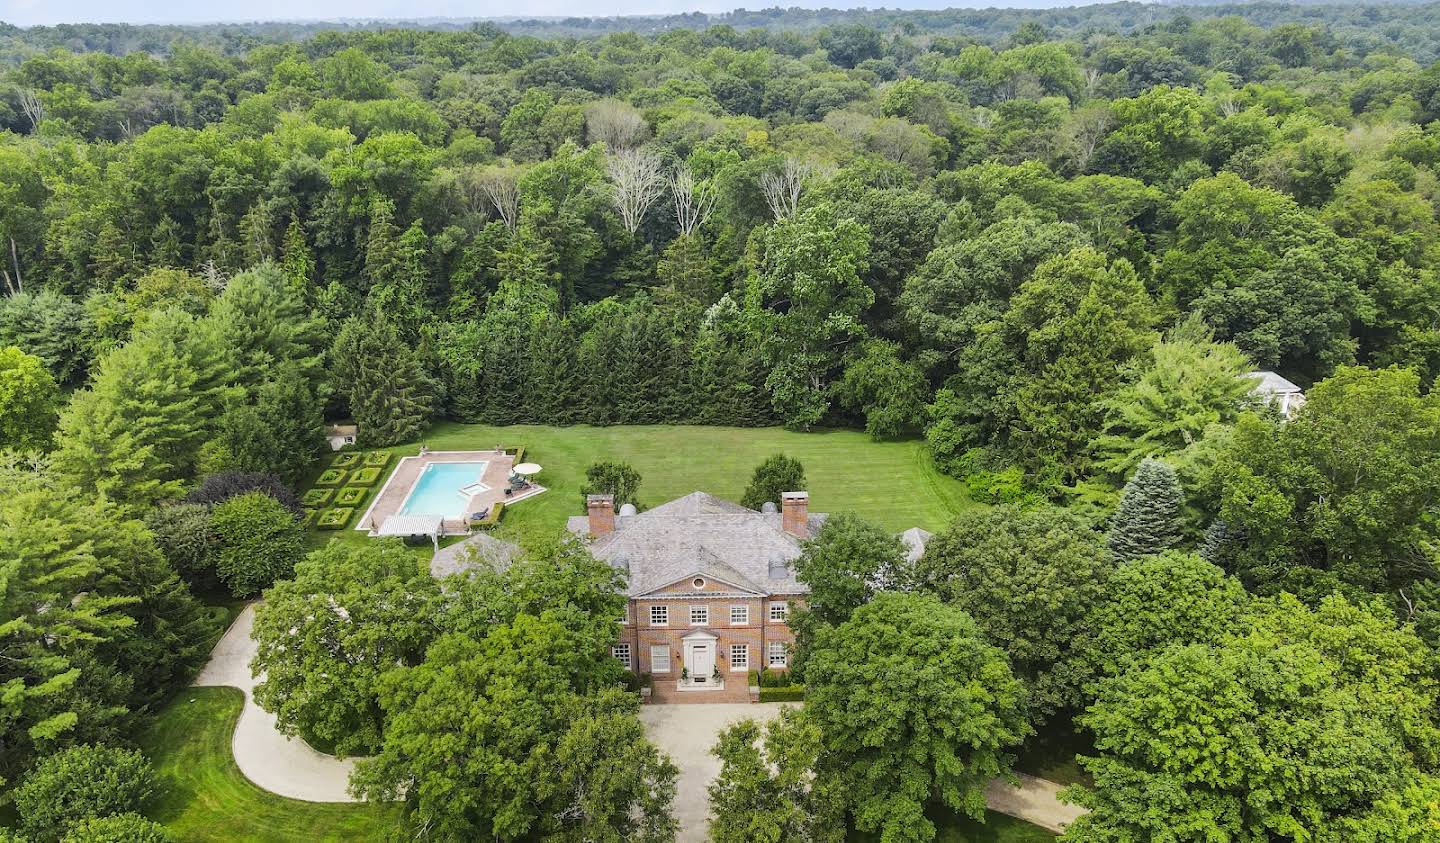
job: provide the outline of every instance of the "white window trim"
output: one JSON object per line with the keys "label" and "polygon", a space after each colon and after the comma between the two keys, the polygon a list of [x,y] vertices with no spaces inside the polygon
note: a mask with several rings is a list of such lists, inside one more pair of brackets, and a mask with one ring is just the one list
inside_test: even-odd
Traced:
{"label": "white window trim", "polygon": [[[748,645],[742,644],[737,645],[732,644],[730,648],[729,660],[731,672],[749,672],[749,649]],[[745,665],[736,665],[734,658],[736,648],[742,648],[745,655]]]}
{"label": "white window trim", "polygon": [[[668,645],[652,645],[650,649],[651,657],[651,673],[669,673],[671,670],[671,654]],[[657,650],[665,652],[664,670],[656,666],[655,654]]]}
{"label": "white window trim", "polygon": [[788,622],[789,604],[787,601],[774,601],[769,604],[769,620],[773,622]]}
{"label": "white window trim", "polygon": [[[766,663],[768,668],[784,667],[788,667],[788,652],[783,642],[771,642],[767,644]],[[780,661],[776,661],[776,649],[779,648],[778,657]]]}
{"label": "white window trim", "polygon": [[[689,626],[707,626],[710,622],[709,605],[693,605],[688,607]],[[704,619],[700,621],[695,621],[695,615],[697,611],[704,613]]]}
{"label": "white window trim", "polygon": [[[667,627],[669,618],[668,606],[660,605],[652,605],[650,608],[650,626],[655,627]],[[657,623],[655,619],[657,610],[662,614],[663,620]]]}
{"label": "white window trim", "polygon": [[[613,645],[611,649],[612,656],[622,663],[628,671],[632,666],[632,649],[629,643]],[[619,655],[622,650],[625,654],[623,658]]]}
{"label": "white window trim", "polygon": [[[749,605],[736,605],[730,607],[730,616],[729,620],[731,626],[745,626],[749,625]],[[736,620],[737,611],[743,616],[740,620]]]}

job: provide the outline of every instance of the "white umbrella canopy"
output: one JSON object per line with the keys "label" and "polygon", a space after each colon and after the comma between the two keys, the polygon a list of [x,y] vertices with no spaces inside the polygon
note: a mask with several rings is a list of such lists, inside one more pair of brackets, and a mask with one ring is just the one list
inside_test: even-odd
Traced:
{"label": "white umbrella canopy", "polygon": [[527,462],[514,466],[513,471],[518,474],[527,476],[537,474],[541,472],[543,467],[538,464]]}

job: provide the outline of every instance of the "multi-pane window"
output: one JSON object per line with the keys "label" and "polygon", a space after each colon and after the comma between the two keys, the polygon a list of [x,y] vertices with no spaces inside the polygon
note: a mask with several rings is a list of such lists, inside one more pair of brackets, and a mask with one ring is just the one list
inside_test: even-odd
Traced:
{"label": "multi-pane window", "polygon": [[745,605],[730,606],[730,621],[731,625],[748,625],[749,621],[749,607]]}
{"label": "multi-pane window", "polygon": [[744,644],[735,644],[730,646],[730,666],[732,670],[739,671],[748,670],[748,646]]}
{"label": "multi-pane window", "polygon": [[628,669],[631,667],[631,646],[627,643],[616,645],[612,647],[612,655]]}
{"label": "multi-pane window", "polygon": [[691,625],[704,625],[709,623],[709,606],[691,606],[689,612]]}
{"label": "multi-pane window", "polygon": [[772,602],[769,607],[769,621],[784,622],[788,619],[788,603],[782,601],[778,602]]}
{"label": "multi-pane window", "polygon": [[663,605],[654,605],[650,607],[650,626],[664,626],[668,625],[668,607]]}
{"label": "multi-pane window", "polygon": [[782,642],[772,642],[768,644],[768,664],[770,668],[785,667],[787,663],[787,650],[786,645]]}
{"label": "multi-pane window", "polygon": [[664,645],[654,645],[650,649],[651,673],[668,673],[670,670],[670,651],[668,646]]}

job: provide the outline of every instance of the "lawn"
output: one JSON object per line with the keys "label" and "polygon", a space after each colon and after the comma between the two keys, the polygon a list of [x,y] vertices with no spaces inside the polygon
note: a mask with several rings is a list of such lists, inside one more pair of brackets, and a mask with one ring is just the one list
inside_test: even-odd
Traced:
{"label": "lawn", "polygon": [[[943,529],[955,513],[971,504],[960,482],[935,471],[922,440],[875,442],[862,432],[834,430],[803,433],[774,428],[735,428],[688,426],[620,426],[608,427],[496,426],[440,423],[423,440],[431,450],[491,449],[497,445],[525,448],[524,459],[542,464],[545,470],[535,479],[550,491],[506,508],[501,533],[510,534],[559,530],[568,516],[582,513],[580,491],[588,465],[603,460],[628,462],[642,474],[641,501],[650,507],[698,489],[738,501],[756,464],[771,454],[783,452],[799,459],[805,466],[813,512],[853,511],[890,530],[898,531],[917,525],[932,531]],[[386,449],[398,455],[417,454],[419,441]],[[352,540],[361,533],[344,529],[342,540]],[[311,534],[320,543],[337,533]]]}
{"label": "lawn", "polygon": [[[936,843],[1052,843],[1057,836],[1042,828],[1008,816],[991,811],[986,811],[986,820],[983,824],[947,811],[936,809],[926,812],[938,828]],[[850,843],[874,843],[879,840],[879,836],[852,832],[849,836]]]}
{"label": "lawn", "polygon": [[231,687],[186,688],[161,712],[141,740],[142,747],[164,779],[164,795],[146,814],[165,824],[183,841],[381,841],[394,826],[398,809],[388,806],[312,803],[283,798],[261,790],[244,778],[235,764],[231,750],[232,733],[243,703],[242,692]]}

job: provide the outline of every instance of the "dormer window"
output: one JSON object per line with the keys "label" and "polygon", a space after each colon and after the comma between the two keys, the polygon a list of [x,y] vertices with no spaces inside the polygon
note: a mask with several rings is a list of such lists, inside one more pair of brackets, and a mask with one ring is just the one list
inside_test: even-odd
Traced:
{"label": "dormer window", "polygon": [[772,560],[769,564],[769,571],[768,575],[770,579],[783,579],[787,578],[789,571],[787,563],[782,560]]}

